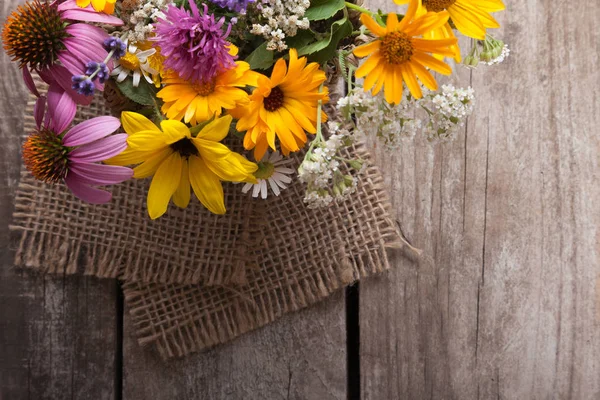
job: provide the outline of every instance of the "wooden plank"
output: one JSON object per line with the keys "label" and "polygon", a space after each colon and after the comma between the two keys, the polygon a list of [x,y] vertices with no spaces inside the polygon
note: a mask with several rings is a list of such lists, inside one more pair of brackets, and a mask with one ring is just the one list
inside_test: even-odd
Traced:
{"label": "wooden plank", "polygon": [[[13,206],[13,196],[17,186],[20,166],[20,138],[23,128],[22,114],[25,105],[26,91],[18,68],[1,51],[0,74],[3,78],[0,84],[0,143],[0,162],[3,175],[0,184],[0,288],[0,399],[113,399],[115,390],[115,359],[117,323],[116,310],[116,283],[107,281],[103,282],[86,278],[47,278],[14,270],[12,266],[13,252],[9,245],[8,225]],[[0,18],[3,22],[6,17],[21,1],[6,0],[0,10]]]}
{"label": "wooden plank", "polygon": [[[476,89],[477,107],[465,134],[452,143],[433,147],[421,139],[392,156],[378,152],[378,163],[399,166],[385,177],[405,235],[415,246],[424,249],[427,256],[417,265],[402,257],[395,258],[395,269],[386,276],[362,283],[360,293],[361,359],[361,390],[363,399],[426,398],[590,399],[600,398],[600,344],[598,307],[600,295],[599,227],[600,209],[594,204],[600,196],[598,143],[599,103],[596,91],[600,77],[597,68],[600,40],[595,24],[600,16],[600,5],[579,0],[562,3],[530,0],[522,2],[507,2],[509,9],[498,18],[504,27],[499,32],[511,46],[514,55],[498,68],[481,67],[472,73],[472,86]],[[389,10],[390,1],[369,1]],[[462,71],[461,84],[470,83]]]}
{"label": "wooden plank", "polygon": [[134,337],[129,318],[125,316],[123,399],[128,400],[217,399],[346,399],[346,339],[343,292],[339,292],[319,305],[284,317],[268,326],[247,334],[229,343],[203,353],[192,355],[180,360],[162,361],[156,352],[140,347]]}

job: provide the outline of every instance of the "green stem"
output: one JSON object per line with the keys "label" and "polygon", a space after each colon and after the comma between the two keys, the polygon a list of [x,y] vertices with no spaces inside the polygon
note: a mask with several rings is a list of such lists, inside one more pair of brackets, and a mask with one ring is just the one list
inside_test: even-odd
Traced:
{"label": "green stem", "polygon": [[347,1],[346,0],[345,4],[347,8],[352,9],[358,11],[362,13],[365,13],[370,15],[374,15],[375,13],[363,7],[357,5]]}

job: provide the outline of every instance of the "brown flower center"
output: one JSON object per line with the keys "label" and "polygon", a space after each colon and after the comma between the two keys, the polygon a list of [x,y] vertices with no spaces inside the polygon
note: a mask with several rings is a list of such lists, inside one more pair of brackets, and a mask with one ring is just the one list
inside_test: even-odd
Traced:
{"label": "brown flower center", "polygon": [[68,148],[62,145],[62,139],[53,132],[45,130],[35,132],[28,137],[23,145],[23,157],[26,168],[30,171],[35,178],[46,183],[56,183],[60,182],[66,177],[68,170]]}
{"label": "brown flower center", "polygon": [[414,52],[414,48],[411,40],[409,36],[402,32],[393,32],[384,36],[381,40],[382,41],[380,50],[382,55],[387,62],[391,64],[400,64],[410,60]]}
{"label": "brown flower center", "polygon": [[456,0],[423,0],[422,4],[423,4],[428,11],[439,12],[446,10],[446,9],[454,4]]}
{"label": "brown flower center", "polygon": [[193,142],[188,138],[184,138],[170,145],[171,149],[179,153],[182,157],[187,158],[193,155],[198,157],[199,153]]}
{"label": "brown flower center", "polygon": [[18,61],[21,67],[28,65],[33,69],[40,69],[50,66],[57,60],[59,52],[65,48],[63,40],[69,36],[66,30],[66,25],[62,19],[56,3],[49,3],[35,0],[18,7],[9,17],[2,32],[2,36],[5,49],[13,61]]}
{"label": "brown flower center", "polygon": [[213,80],[209,82],[205,82],[193,83],[192,87],[198,94],[198,95],[206,97],[214,92],[216,86],[216,82]]}
{"label": "brown flower center", "polygon": [[282,90],[278,87],[272,88],[269,96],[264,99],[264,106],[267,111],[273,112],[282,107],[284,103],[284,94]]}

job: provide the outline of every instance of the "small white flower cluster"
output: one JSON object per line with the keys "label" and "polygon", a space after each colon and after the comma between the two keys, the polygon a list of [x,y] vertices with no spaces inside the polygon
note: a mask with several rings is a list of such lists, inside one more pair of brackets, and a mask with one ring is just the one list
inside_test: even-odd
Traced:
{"label": "small white flower cluster", "polygon": [[250,16],[252,24],[251,33],[262,37],[268,40],[267,45],[267,49],[271,51],[285,51],[288,47],[284,41],[286,37],[292,37],[296,35],[299,29],[304,30],[309,28],[310,24],[308,19],[304,17],[306,10],[310,5],[310,0],[263,0],[255,5],[259,15]]}
{"label": "small white flower cluster", "polygon": [[510,50],[508,46],[509,45],[504,44],[502,48],[501,54],[497,57],[489,61],[486,61],[482,60],[481,62],[482,64],[490,66],[499,64],[503,62],[510,54]]}
{"label": "small white flower cluster", "polygon": [[330,135],[328,140],[315,140],[298,170],[300,181],[307,184],[307,190],[304,200],[308,208],[315,208],[326,207],[335,202],[345,201],[357,189],[357,178],[348,172],[351,168],[360,173],[365,164],[362,160],[348,160],[341,156],[340,151],[346,147],[352,144],[353,139],[350,131],[336,122],[328,122],[328,128]]}
{"label": "small white flower cluster", "polygon": [[120,17],[126,24],[123,40],[124,39],[130,43],[143,42],[153,32],[154,28],[153,23],[159,19],[165,17],[163,12],[173,1],[171,0],[122,0],[120,7],[121,13]]}
{"label": "small white flower cluster", "polygon": [[472,113],[474,106],[474,91],[471,87],[465,88],[456,88],[452,85],[442,85],[442,92],[432,95],[424,96],[421,106],[428,110],[429,120],[425,127],[425,132],[429,140],[435,140],[448,141],[453,139],[456,135],[460,128],[464,127],[467,117]]}
{"label": "small white flower cluster", "polygon": [[350,95],[340,99],[337,105],[349,122],[354,118],[359,132],[368,133],[367,128],[372,129],[376,136],[381,139],[387,148],[395,149],[401,146],[403,142],[414,137],[417,132],[422,130],[429,140],[451,140],[457,133],[473,110],[474,92],[472,88],[456,88],[451,85],[443,85],[441,92],[432,92],[422,87],[423,95],[422,99],[415,99],[408,90],[404,90],[402,101],[397,105],[391,105],[385,101],[383,92],[373,96],[359,88]]}
{"label": "small white flower cluster", "polygon": [[364,131],[368,127],[377,129],[376,135],[381,139],[388,148],[393,149],[401,145],[403,140],[412,138],[421,127],[421,121],[414,116],[415,112],[415,106],[417,102],[410,94],[408,90],[404,91],[402,101],[397,105],[393,106],[386,102],[382,91],[375,96],[362,90],[358,90],[348,96],[340,99],[337,104],[339,109],[349,118],[352,114],[356,119],[357,126],[361,127],[360,132]]}

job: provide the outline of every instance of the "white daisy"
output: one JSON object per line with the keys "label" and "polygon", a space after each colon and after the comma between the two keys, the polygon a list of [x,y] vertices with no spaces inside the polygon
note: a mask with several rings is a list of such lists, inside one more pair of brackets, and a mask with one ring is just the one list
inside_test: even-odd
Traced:
{"label": "white daisy", "polygon": [[153,84],[152,76],[158,75],[159,72],[151,67],[148,58],[156,53],[156,49],[152,48],[145,50],[141,50],[132,44],[128,46],[128,52],[116,62],[116,66],[110,74],[117,77],[116,82],[123,82],[129,75],[133,75],[133,86],[138,87],[142,74],[148,83]]}
{"label": "white daisy", "polygon": [[268,192],[268,185],[276,196],[279,196],[281,189],[286,189],[288,184],[293,180],[289,175],[293,174],[295,170],[286,166],[294,162],[292,159],[285,159],[276,151],[265,156],[258,164],[259,168],[254,174],[258,181],[256,184],[246,183],[242,189],[242,193],[248,193],[252,188],[252,195],[255,199],[260,195],[262,199],[266,199]]}

